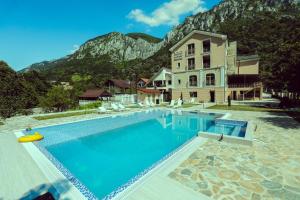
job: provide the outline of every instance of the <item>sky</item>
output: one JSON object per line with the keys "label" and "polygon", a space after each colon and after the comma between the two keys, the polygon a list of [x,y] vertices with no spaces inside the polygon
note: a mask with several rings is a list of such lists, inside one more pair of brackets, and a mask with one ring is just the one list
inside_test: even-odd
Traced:
{"label": "sky", "polygon": [[89,39],[114,31],[125,33],[134,32],[141,32],[162,38],[173,27],[184,21],[185,17],[199,12],[203,12],[218,4],[220,0],[114,0],[25,0],[0,0],[0,60],[5,60],[14,70],[19,70],[32,64],[38,62],[60,58],[72,53],[82,44]]}

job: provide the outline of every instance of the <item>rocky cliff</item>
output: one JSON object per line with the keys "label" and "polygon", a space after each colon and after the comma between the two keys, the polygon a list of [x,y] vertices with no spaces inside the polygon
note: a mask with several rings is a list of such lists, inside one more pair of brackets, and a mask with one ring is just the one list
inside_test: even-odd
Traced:
{"label": "rocky cliff", "polygon": [[279,10],[287,7],[299,3],[299,0],[222,0],[219,4],[215,6],[210,10],[206,12],[200,13],[186,18],[184,22],[173,29],[166,35],[165,40],[167,42],[176,42],[195,29],[216,32],[218,31],[218,25],[226,20],[231,19],[236,19],[243,16],[254,16],[257,12],[264,11],[268,11],[275,12]]}
{"label": "rocky cliff", "polygon": [[163,42],[159,42],[157,43],[148,41],[143,38],[134,38],[129,35],[125,35],[121,33],[117,32],[113,32],[96,38],[95,38],[88,41],[82,45],[80,47],[71,57],[70,59],[82,59],[87,56],[92,57],[97,57],[103,55],[109,55],[113,62],[126,61],[137,59],[145,59],[151,56],[161,48]]}

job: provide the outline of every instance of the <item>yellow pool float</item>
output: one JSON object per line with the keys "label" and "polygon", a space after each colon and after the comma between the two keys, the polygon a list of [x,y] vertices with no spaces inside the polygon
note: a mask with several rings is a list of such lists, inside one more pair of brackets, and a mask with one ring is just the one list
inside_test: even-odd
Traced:
{"label": "yellow pool float", "polygon": [[42,139],[45,137],[38,132],[33,133],[35,134],[30,135],[26,135],[19,138],[18,137],[18,142],[22,142],[20,143],[26,142],[30,142],[42,140]]}

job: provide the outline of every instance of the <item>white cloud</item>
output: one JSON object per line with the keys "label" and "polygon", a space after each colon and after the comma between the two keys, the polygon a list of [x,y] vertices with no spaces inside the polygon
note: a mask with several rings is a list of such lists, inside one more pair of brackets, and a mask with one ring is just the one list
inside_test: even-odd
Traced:
{"label": "white cloud", "polygon": [[75,43],[70,51],[70,53],[74,53],[75,52],[79,49],[79,45],[76,44]]}
{"label": "white cloud", "polygon": [[135,9],[131,11],[128,15],[129,19],[134,19],[135,21],[143,23],[153,27],[161,25],[178,25],[179,23],[179,17],[184,14],[202,12],[206,10],[204,6],[203,7],[204,1],[202,0],[172,0],[169,2],[164,3],[149,14],[145,14],[143,10],[139,9]]}

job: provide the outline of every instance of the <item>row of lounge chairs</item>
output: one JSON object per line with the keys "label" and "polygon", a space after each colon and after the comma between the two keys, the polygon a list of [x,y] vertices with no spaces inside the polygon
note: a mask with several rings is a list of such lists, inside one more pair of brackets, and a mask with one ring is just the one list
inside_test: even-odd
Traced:
{"label": "row of lounge chairs", "polygon": [[182,106],[182,102],[183,103],[181,99],[178,99],[177,102],[177,104],[175,100],[171,100],[170,104],[167,106],[170,107],[177,108]]}
{"label": "row of lounge chairs", "polygon": [[129,108],[127,108],[123,105],[119,103],[118,104],[112,103],[111,105],[111,109],[107,109],[107,108],[101,106],[100,108],[99,106],[97,112],[100,113],[107,113],[112,111],[116,111],[118,112],[127,110]]}
{"label": "row of lounge chairs", "polygon": [[[123,104],[119,103],[111,103],[111,108],[109,109],[106,108],[101,106],[100,108],[99,106],[97,112],[100,113],[108,113],[114,111],[118,112],[128,110]],[[178,101],[172,100],[171,100],[170,104],[166,107],[174,108],[178,108],[182,106],[182,100],[180,99],[176,100]],[[153,107],[156,105],[151,101],[146,100],[144,103],[144,104],[140,102],[139,101],[138,106],[142,108]]]}

